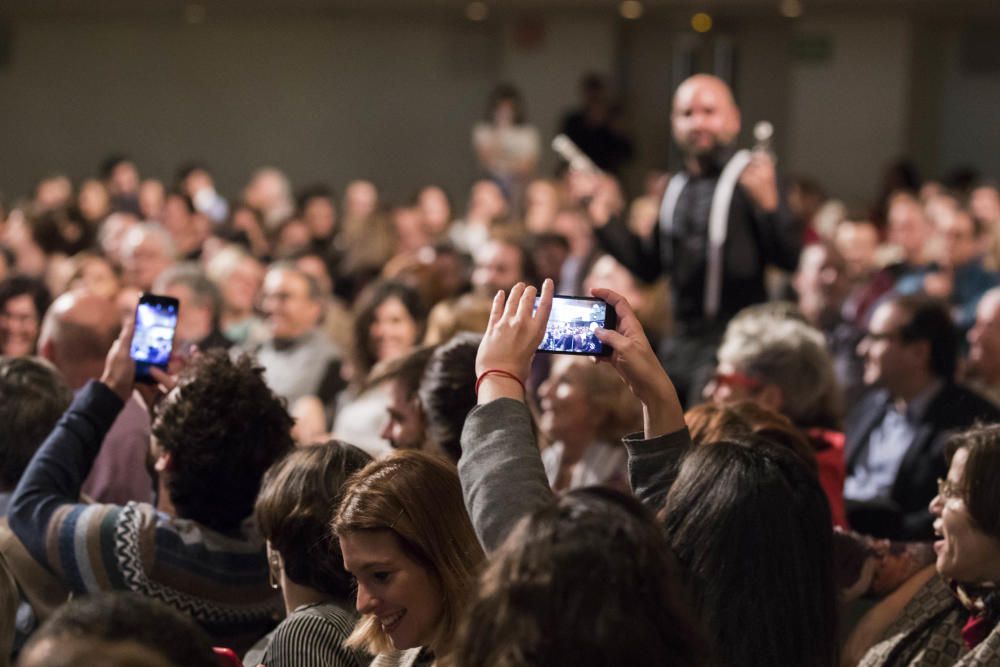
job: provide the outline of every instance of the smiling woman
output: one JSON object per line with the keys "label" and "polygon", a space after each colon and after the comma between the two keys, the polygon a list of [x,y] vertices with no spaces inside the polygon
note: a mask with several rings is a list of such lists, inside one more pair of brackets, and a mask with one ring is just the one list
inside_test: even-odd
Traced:
{"label": "smiling woman", "polygon": [[457,626],[484,558],[464,506],[458,476],[454,467],[443,459],[421,451],[398,451],[365,467],[349,481],[331,528],[339,540],[346,568],[357,580],[356,606],[362,617],[345,645],[378,654],[372,667],[424,664],[446,655],[452,650]]}
{"label": "smiling woman", "polygon": [[897,665],[967,666],[1000,664],[1000,531],[1000,486],[995,483],[1000,470],[1000,425],[972,429],[955,437],[949,446],[950,465],[947,478],[939,481],[939,494],[931,501],[930,510],[935,516],[934,527],[937,576],[925,584],[905,608],[889,636],[870,650],[861,664],[866,666]]}

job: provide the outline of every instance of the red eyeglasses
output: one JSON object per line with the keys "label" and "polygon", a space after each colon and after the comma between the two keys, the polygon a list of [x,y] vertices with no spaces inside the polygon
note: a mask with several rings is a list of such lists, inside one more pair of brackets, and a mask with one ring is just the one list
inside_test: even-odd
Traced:
{"label": "red eyeglasses", "polygon": [[745,374],[735,371],[727,373],[716,371],[711,380],[718,386],[725,386],[744,389],[751,391],[759,389],[763,386],[763,383]]}

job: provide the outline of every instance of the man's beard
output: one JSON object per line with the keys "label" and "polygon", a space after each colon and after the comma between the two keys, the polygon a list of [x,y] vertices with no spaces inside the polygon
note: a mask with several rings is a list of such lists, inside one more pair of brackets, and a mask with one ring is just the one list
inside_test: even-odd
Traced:
{"label": "man's beard", "polygon": [[686,151],[687,157],[695,161],[699,168],[700,173],[704,174],[709,173],[717,173],[721,171],[731,156],[732,150],[730,145],[717,142],[710,148],[703,150],[690,150]]}

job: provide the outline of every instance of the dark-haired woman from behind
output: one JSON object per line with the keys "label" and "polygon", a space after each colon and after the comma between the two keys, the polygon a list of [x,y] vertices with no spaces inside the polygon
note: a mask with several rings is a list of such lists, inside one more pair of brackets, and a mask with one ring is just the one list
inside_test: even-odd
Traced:
{"label": "dark-haired woman from behind", "polygon": [[328,526],[333,517],[341,488],[352,474],[362,469],[372,459],[361,450],[337,441],[296,449],[266,472],[255,507],[255,516],[267,544],[272,586],[281,588],[288,616],[275,630],[264,638],[246,655],[244,662],[251,667],[360,667],[370,661],[362,654],[343,647],[357,618],[352,601],[353,579],[345,570],[339,543],[330,535]]}
{"label": "dark-haired woman from behind", "polygon": [[477,595],[468,612],[453,664],[493,667],[573,665],[577,667],[601,667],[608,665],[693,667],[704,663],[702,639],[692,623],[675,577],[676,568],[665,539],[653,516],[634,498],[611,490],[595,487],[570,491],[520,521],[497,551],[480,579]]}
{"label": "dark-haired woman from behind", "polygon": [[[707,664],[720,667],[832,667],[837,663],[836,604],[829,505],[816,477],[802,459],[786,447],[750,438],[694,448],[674,386],[657,360],[635,314],[623,297],[607,289],[594,289],[593,295],[606,301],[618,312],[618,331],[598,329],[597,336],[614,350],[609,360],[643,407],[644,433],[625,439],[630,481],[637,498],[652,510],[660,510],[668,547],[673,553],[692,598],[692,621],[707,635],[711,655]],[[547,279],[536,311],[534,289],[517,284],[506,299],[498,293],[478,356],[479,404],[467,419],[459,468],[466,500],[478,536],[489,549],[496,549],[519,520],[553,501],[534,440],[523,385],[552,307],[553,284]]]}

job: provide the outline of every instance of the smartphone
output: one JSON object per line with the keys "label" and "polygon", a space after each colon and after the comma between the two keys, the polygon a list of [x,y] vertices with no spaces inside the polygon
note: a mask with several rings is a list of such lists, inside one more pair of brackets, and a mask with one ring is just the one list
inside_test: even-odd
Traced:
{"label": "smartphone", "polygon": [[150,374],[150,368],[154,366],[166,371],[169,363],[177,324],[179,302],[176,298],[145,293],[140,296],[135,317],[135,328],[130,349],[130,355],[135,362],[135,378],[137,382],[154,383],[155,381]]}
{"label": "smartphone", "polygon": [[[612,349],[601,342],[594,333],[597,328],[614,329],[616,324],[616,312],[604,301],[596,298],[556,295],[553,299],[552,308],[543,340],[538,348],[538,352],[591,356],[608,356]],[[537,309],[539,301],[536,297],[535,308]]]}

